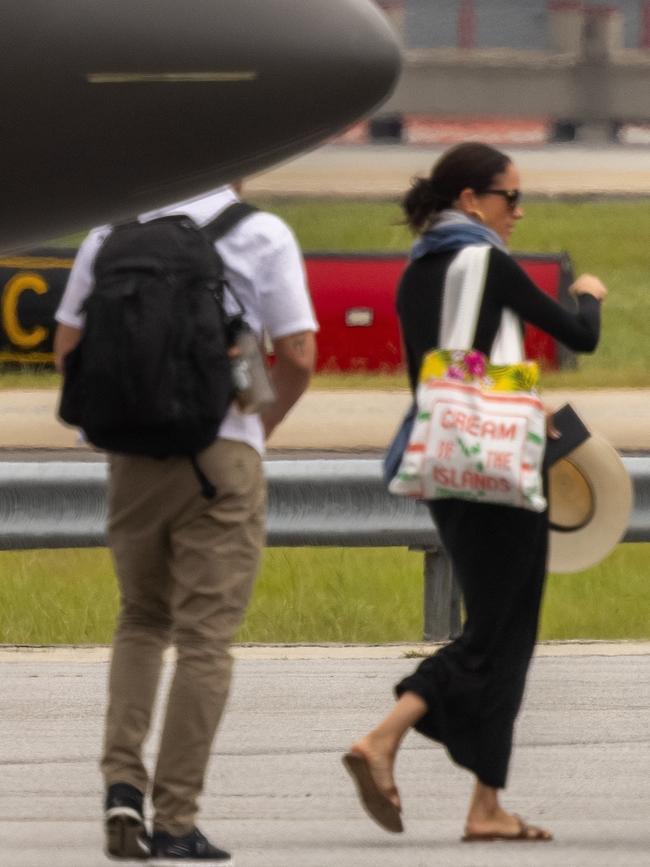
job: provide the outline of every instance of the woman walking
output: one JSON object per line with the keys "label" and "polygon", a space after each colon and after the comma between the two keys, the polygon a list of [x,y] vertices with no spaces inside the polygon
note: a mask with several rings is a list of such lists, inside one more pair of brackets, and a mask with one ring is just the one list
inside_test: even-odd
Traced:
{"label": "woman walking", "polygon": [[[343,761],[356,783],[364,807],[379,824],[390,831],[402,831],[401,804],[393,773],[399,745],[410,727],[445,746],[453,762],[471,771],[476,779],[466,819],[464,841],[495,839],[548,841],[553,838],[549,831],[527,824],[501,806],[498,792],[505,787],[512,746],[513,729],[523,696],[527,671],[535,644],[546,569],[549,513],[447,498],[427,503],[464,595],[466,616],[462,635],[429,658],[396,686],[397,704],[382,722],[354,743]],[[517,222],[523,217],[518,169],[506,155],[484,144],[466,143],[443,154],[427,179],[416,179],[402,202],[409,226],[420,236],[398,289],[397,306],[406,354],[411,388],[415,392],[422,356],[441,345],[441,333],[453,310],[460,252],[468,246],[488,246],[483,294],[471,347],[490,357],[504,311],[510,310],[575,351],[593,352],[599,339],[600,303],[607,290],[595,276],[583,275],[571,286],[578,305],[576,313],[564,309],[537,288],[508,253],[506,245]]]}

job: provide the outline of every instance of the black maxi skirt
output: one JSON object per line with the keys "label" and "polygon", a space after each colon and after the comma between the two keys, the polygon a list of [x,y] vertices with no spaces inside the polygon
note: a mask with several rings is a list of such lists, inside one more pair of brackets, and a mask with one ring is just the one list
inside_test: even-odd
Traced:
{"label": "black maxi skirt", "polygon": [[536,640],[539,614],[545,578],[548,541],[548,515],[511,507],[449,499],[430,502],[429,507],[464,597],[466,619],[461,636],[421,663],[415,672],[395,686],[398,697],[407,692],[415,693],[426,702],[427,710],[415,727],[422,735],[444,744],[453,761],[473,772],[483,784],[497,788],[505,787],[512,744],[514,724],[523,696],[527,671]]}

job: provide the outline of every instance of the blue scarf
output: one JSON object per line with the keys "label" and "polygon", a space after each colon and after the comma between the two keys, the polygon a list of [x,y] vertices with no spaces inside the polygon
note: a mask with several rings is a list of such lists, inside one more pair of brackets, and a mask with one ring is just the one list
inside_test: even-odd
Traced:
{"label": "blue scarf", "polygon": [[410,256],[412,261],[431,253],[451,252],[467,246],[483,245],[487,244],[507,252],[504,242],[498,234],[484,225],[473,220],[462,212],[455,210],[449,209],[441,212],[439,219],[432,228],[425,232],[413,246]]}

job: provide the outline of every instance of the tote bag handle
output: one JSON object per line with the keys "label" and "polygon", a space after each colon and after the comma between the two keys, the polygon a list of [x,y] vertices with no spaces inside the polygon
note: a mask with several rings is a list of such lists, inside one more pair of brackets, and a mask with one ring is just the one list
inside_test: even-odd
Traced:
{"label": "tote bag handle", "polygon": [[[471,349],[474,345],[480,310],[486,282],[491,245],[477,245],[462,248],[448,268],[444,292],[441,317],[440,349]],[[501,322],[490,351],[490,361],[495,364],[514,364],[524,360],[523,338],[519,318],[507,308],[502,311]]]}

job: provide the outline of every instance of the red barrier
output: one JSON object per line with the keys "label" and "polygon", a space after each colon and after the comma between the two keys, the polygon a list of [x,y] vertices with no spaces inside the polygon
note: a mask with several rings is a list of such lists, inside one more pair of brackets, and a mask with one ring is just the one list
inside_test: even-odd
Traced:
{"label": "red barrier", "polygon": [[[403,254],[315,254],[306,255],[307,274],[314,306],[321,330],[318,336],[319,370],[355,370],[388,371],[399,369],[403,364],[398,324],[395,312],[395,291],[407,259]],[[537,285],[547,294],[566,305],[572,305],[567,290],[573,278],[570,260],[566,254],[551,255],[517,254],[515,258]],[[526,327],[525,344],[527,357],[537,359],[547,369],[575,365],[573,354],[538,329]]]}

